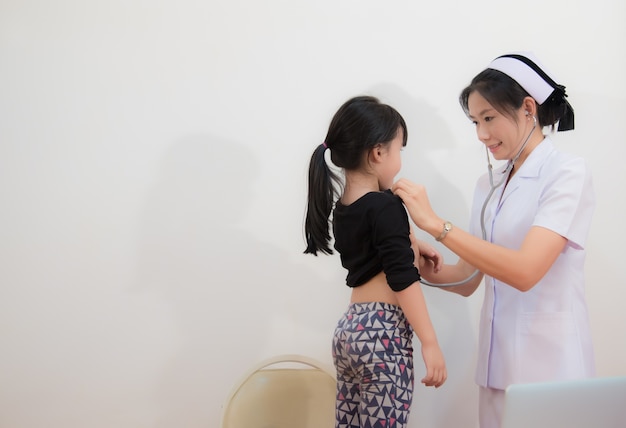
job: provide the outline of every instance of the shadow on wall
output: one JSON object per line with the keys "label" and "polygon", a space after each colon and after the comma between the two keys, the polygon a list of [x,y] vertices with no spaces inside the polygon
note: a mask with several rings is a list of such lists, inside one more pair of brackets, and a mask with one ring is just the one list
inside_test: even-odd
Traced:
{"label": "shadow on wall", "polygon": [[[423,286],[430,314],[446,359],[449,379],[441,390],[424,389],[417,381],[410,426],[472,427],[477,419],[477,388],[474,383],[476,344],[476,334],[473,326],[476,316],[470,313],[468,300],[455,294]],[[407,149],[403,155],[401,176],[426,185],[432,205],[436,212],[458,222],[466,229],[469,222],[470,208],[464,201],[472,196],[463,194],[447,177],[459,175],[438,168],[429,161],[428,152],[443,149],[454,150],[454,138],[445,120],[436,114],[436,109],[420,99],[414,98],[395,85],[382,83],[371,88],[370,92],[397,109],[406,121],[409,138]],[[434,245],[443,255],[446,263],[456,263],[458,257],[420,230],[418,237]],[[416,350],[416,368],[423,368],[420,355]],[[480,298],[482,287],[470,299]],[[418,421],[431,421],[421,425]]]}
{"label": "shadow on wall", "polygon": [[[339,314],[326,315],[318,311],[326,302],[321,302],[320,282],[316,275],[290,262],[288,255],[279,249],[257,240],[238,225],[248,213],[253,181],[258,173],[259,165],[244,145],[208,136],[199,135],[185,138],[174,143],[166,154],[157,178],[149,194],[141,223],[139,281],[143,289],[161,294],[172,309],[180,344],[157,384],[155,400],[160,416],[155,427],[168,428],[179,426],[188,428],[218,426],[223,401],[236,380],[250,367],[270,354],[295,351],[286,342],[281,350],[272,349],[272,342],[277,340],[290,341],[289,335],[327,329],[323,331],[325,351],[330,355],[331,325],[336,322]],[[332,324],[319,326],[320,318]]]}

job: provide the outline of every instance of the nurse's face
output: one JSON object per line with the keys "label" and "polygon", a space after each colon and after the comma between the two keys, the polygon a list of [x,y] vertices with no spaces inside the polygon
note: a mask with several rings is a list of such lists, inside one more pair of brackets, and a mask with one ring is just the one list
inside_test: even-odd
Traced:
{"label": "nurse's face", "polygon": [[[530,128],[528,127],[529,121],[522,107],[517,111],[514,118],[503,114],[498,111],[478,92],[474,91],[469,95],[468,102],[469,117],[475,125],[478,139],[485,144],[496,160],[505,160],[512,159],[516,155],[522,144]],[[532,120],[529,125],[532,127]]]}

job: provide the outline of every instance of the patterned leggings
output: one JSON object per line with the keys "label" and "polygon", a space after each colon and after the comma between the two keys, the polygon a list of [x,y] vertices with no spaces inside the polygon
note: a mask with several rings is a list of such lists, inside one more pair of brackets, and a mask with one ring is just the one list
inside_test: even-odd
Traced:
{"label": "patterned leggings", "polygon": [[413,351],[412,344],[413,330],[399,307],[388,303],[374,302],[351,304],[338,323],[333,340],[333,356],[337,374],[336,428],[399,428],[406,427],[413,393]]}

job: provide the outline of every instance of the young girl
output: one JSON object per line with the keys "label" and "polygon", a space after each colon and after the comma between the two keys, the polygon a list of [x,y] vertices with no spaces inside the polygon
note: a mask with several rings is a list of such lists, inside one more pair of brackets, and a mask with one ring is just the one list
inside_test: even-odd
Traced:
{"label": "young girl", "polygon": [[495,159],[507,161],[505,165],[480,178],[476,186],[469,233],[445,221],[432,210],[424,188],[402,179],[394,186],[394,192],[402,197],[416,225],[434,236],[461,258],[456,265],[444,265],[437,275],[431,275],[427,265],[422,268],[423,275],[430,281],[441,283],[459,281],[478,269],[481,273],[467,284],[445,289],[464,295],[473,294],[485,274],[484,300],[480,323],[478,364],[475,379],[479,386],[479,415],[481,428],[500,427],[506,387],[514,383],[568,380],[594,376],[594,360],[584,287],[585,244],[595,204],[591,175],[583,159],[559,151],[542,129],[547,126],[563,131],[574,129],[574,113],[565,96],[565,87],[558,84],[532,54],[511,54],[498,57],[463,90],[460,97],[461,106],[475,126],[478,138]]}
{"label": "young girl", "polygon": [[[331,254],[329,223],[331,212],[335,249],[339,252],[342,264],[348,271],[346,283],[352,289],[350,305],[338,323],[333,340],[333,356],[337,375],[336,428],[379,427],[406,427],[413,393],[413,360],[412,336],[415,331],[422,346],[422,355],[427,372],[421,382],[428,386],[441,387],[447,376],[445,362],[429,317],[419,281],[407,214],[401,200],[389,190],[402,165],[400,153],[407,141],[406,123],[396,110],[373,97],[361,96],[348,100],[337,112],[332,120],[324,143],[316,148],[310,161],[308,205],[305,224],[307,246],[305,253],[315,254],[319,252]],[[332,163],[343,170],[345,181],[340,195],[337,189],[342,187],[342,181],[328,166],[325,159],[325,150],[329,150]],[[424,248],[437,262],[439,256],[432,253],[432,248]],[[415,247],[425,244],[414,241]]]}

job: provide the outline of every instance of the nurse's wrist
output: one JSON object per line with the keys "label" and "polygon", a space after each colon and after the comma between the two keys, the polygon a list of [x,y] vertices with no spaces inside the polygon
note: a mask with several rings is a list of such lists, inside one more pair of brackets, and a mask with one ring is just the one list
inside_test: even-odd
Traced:
{"label": "nurse's wrist", "polygon": [[448,234],[453,228],[452,222],[446,221],[444,222],[443,222],[440,234],[434,239],[439,242],[440,242],[444,240]]}

